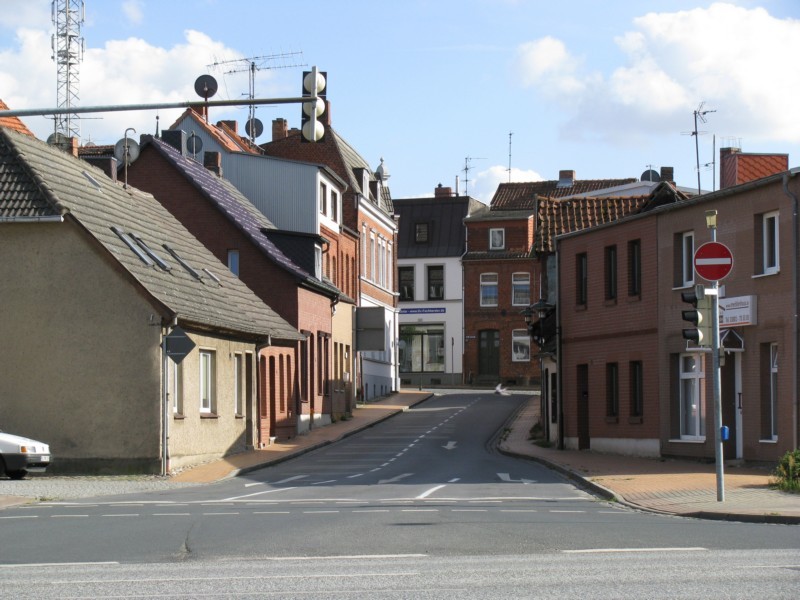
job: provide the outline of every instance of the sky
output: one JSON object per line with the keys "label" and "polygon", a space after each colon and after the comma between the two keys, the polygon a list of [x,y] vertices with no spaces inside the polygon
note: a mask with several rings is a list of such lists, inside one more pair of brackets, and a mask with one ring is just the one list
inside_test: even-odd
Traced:
{"label": "sky", "polygon": [[[430,197],[439,183],[489,204],[499,183],[558,179],[559,170],[575,170],[577,179],[638,178],[647,170],[673,166],[677,185],[696,189],[713,190],[720,180],[714,168],[721,147],[736,147],[745,152],[788,153],[790,167],[800,165],[800,0],[560,0],[112,0],[85,0],[85,19],[81,29],[85,50],[77,78],[79,107],[197,101],[193,83],[202,74],[215,76],[220,88],[214,99],[248,99],[250,63],[256,64],[254,88],[256,98],[299,97],[303,71],[315,66],[327,73],[332,126],[376,169],[383,158],[392,198]],[[12,109],[57,107],[57,73],[51,47],[51,0],[0,0],[0,98]],[[135,136],[171,127],[181,109],[82,115],[81,143],[114,144],[132,127]],[[255,115],[265,126],[259,144],[270,140],[272,119],[287,118],[290,127],[300,127],[299,105],[259,105]],[[235,119],[243,132],[248,107],[212,108],[211,120]],[[53,133],[53,121],[42,117],[22,118],[41,140]],[[696,110],[702,113],[694,136]]]}

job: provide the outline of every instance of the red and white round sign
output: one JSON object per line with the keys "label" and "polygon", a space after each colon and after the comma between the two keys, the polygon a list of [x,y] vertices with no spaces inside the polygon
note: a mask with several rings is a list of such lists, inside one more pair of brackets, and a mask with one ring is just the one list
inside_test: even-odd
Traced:
{"label": "red and white round sign", "polygon": [[714,242],[707,242],[699,247],[695,252],[694,257],[694,264],[695,272],[701,277],[709,281],[717,281],[723,279],[731,272],[733,264],[733,257],[729,248],[722,243]]}

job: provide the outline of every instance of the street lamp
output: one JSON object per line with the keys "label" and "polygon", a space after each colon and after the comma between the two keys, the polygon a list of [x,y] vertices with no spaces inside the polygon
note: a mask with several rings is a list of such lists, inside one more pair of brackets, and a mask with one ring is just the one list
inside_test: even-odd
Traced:
{"label": "street lamp", "polygon": [[[544,321],[552,312],[555,307],[544,299],[540,298],[537,302],[525,308],[521,312],[525,320],[529,336],[534,343],[539,347],[539,351],[537,355],[539,359],[540,373],[540,418],[545,434],[549,439],[549,421],[546,417],[547,411],[546,395],[545,392],[546,382],[544,378],[544,358],[546,354],[543,350],[548,341],[550,336],[546,334]],[[536,319],[534,322],[534,315]]]}

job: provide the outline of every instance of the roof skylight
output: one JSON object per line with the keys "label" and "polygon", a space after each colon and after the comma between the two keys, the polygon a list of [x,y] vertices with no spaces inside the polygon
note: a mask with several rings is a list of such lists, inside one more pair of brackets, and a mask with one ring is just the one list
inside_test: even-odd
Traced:
{"label": "roof skylight", "polygon": [[202,276],[193,268],[177,254],[175,250],[165,243],[162,246],[188,273],[199,281],[202,281]]}
{"label": "roof skylight", "polygon": [[119,228],[115,226],[111,226],[111,229],[147,266],[154,266],[154,261],[149,258],[142,250],[131,237]]}

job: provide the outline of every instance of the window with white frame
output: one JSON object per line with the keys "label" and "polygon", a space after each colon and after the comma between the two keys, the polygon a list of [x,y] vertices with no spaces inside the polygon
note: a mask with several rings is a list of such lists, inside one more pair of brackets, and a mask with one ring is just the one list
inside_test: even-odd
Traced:
{"label": "window with white frame", "polygon": [[201,350],[199,354],[200,362],[200,412],[207,414],[216,413],[215,384],[215,352],[208,350]]}
{"label": "window with white frame", "polygon": [[376,243],[375,239],[374,234],[370,234],[370,271],[368,279],[374,282],[377,280],[376,275]]}
{"label": "window with white frame", "polygon": [[483,307],[498,306],[498,273],[484,273],[480,275],[480,305]]}
{"label": "window with white frame", "polygon": [[489,250],[501,250],[505,248],[505,230],[502,228],[489,228]]}
{"label": "window with white frame", "polygon": [[762,214],[762,274],[774,274],[779,272],[780,263],[779,258],[779,232],[778,228],[779,216],[778,211]]}
{"label": "window with white frame", "polygon": [[323,265],[322,256],[322,248],[315,245],[314,251],[315,255],[315,277],[318,279],[322,279],[323,272],[322,271],[322,263]]}
{"label": "window with white frame", "polygon": [[328,212],[327,201],[327,187],[325,183],[320,182],[319,195],[320,197],[319,201],[320,209],[320,213],[327,216]]}
{"label": "window with white frame", "polygon": [[676,287],[689,287],[694,285],[694,234],[691,230],[677,234],[675,238],[677,251],[676,256]]}
{"label": "window with white frame", "polygon": [[335,222],[339,223],[339,196],[337,192],[332,190],[331,193],[331,200],[332,218]]}
{"label": "window with white frame", "polygon": [[516,329],[512,331],[512,362],[529,362],[531,354],[530,349],[530,338],[527,329]]}
{"label": "window with white frame", "polygon": [[512,273],[512,305],[517,306],[528,306],[530,303],[530,273]]}
{"label": "window with white frame", "polygon": [[679,358],[680,368],[680,433],[681,439],[694,440],[705,440],[705,403],[702,391],[702,385],[704,378],[702,355],[698,354],[681,354]]}
{"label": "window with white frame", "polygon": [[778,343],[770,343],[768,345],[769,361],[768,365],[769,373],[767,374],[768,380],[768,394],[766,405],[762,405],[762,420],[763,428],[762,439],[774,441],[778,439]]}
{"label": "window with white frame", "polygon": [[173,412],[176,415],[183,415],[183,378],[182,365],[171,360],[172,364],[172,383],[171,387]]}
{"label": "window with white frame", "polygon": [[237,352],[234,356],[234,411],[235,415],[240,416],[244,414],[243,389],[243,356]]}

